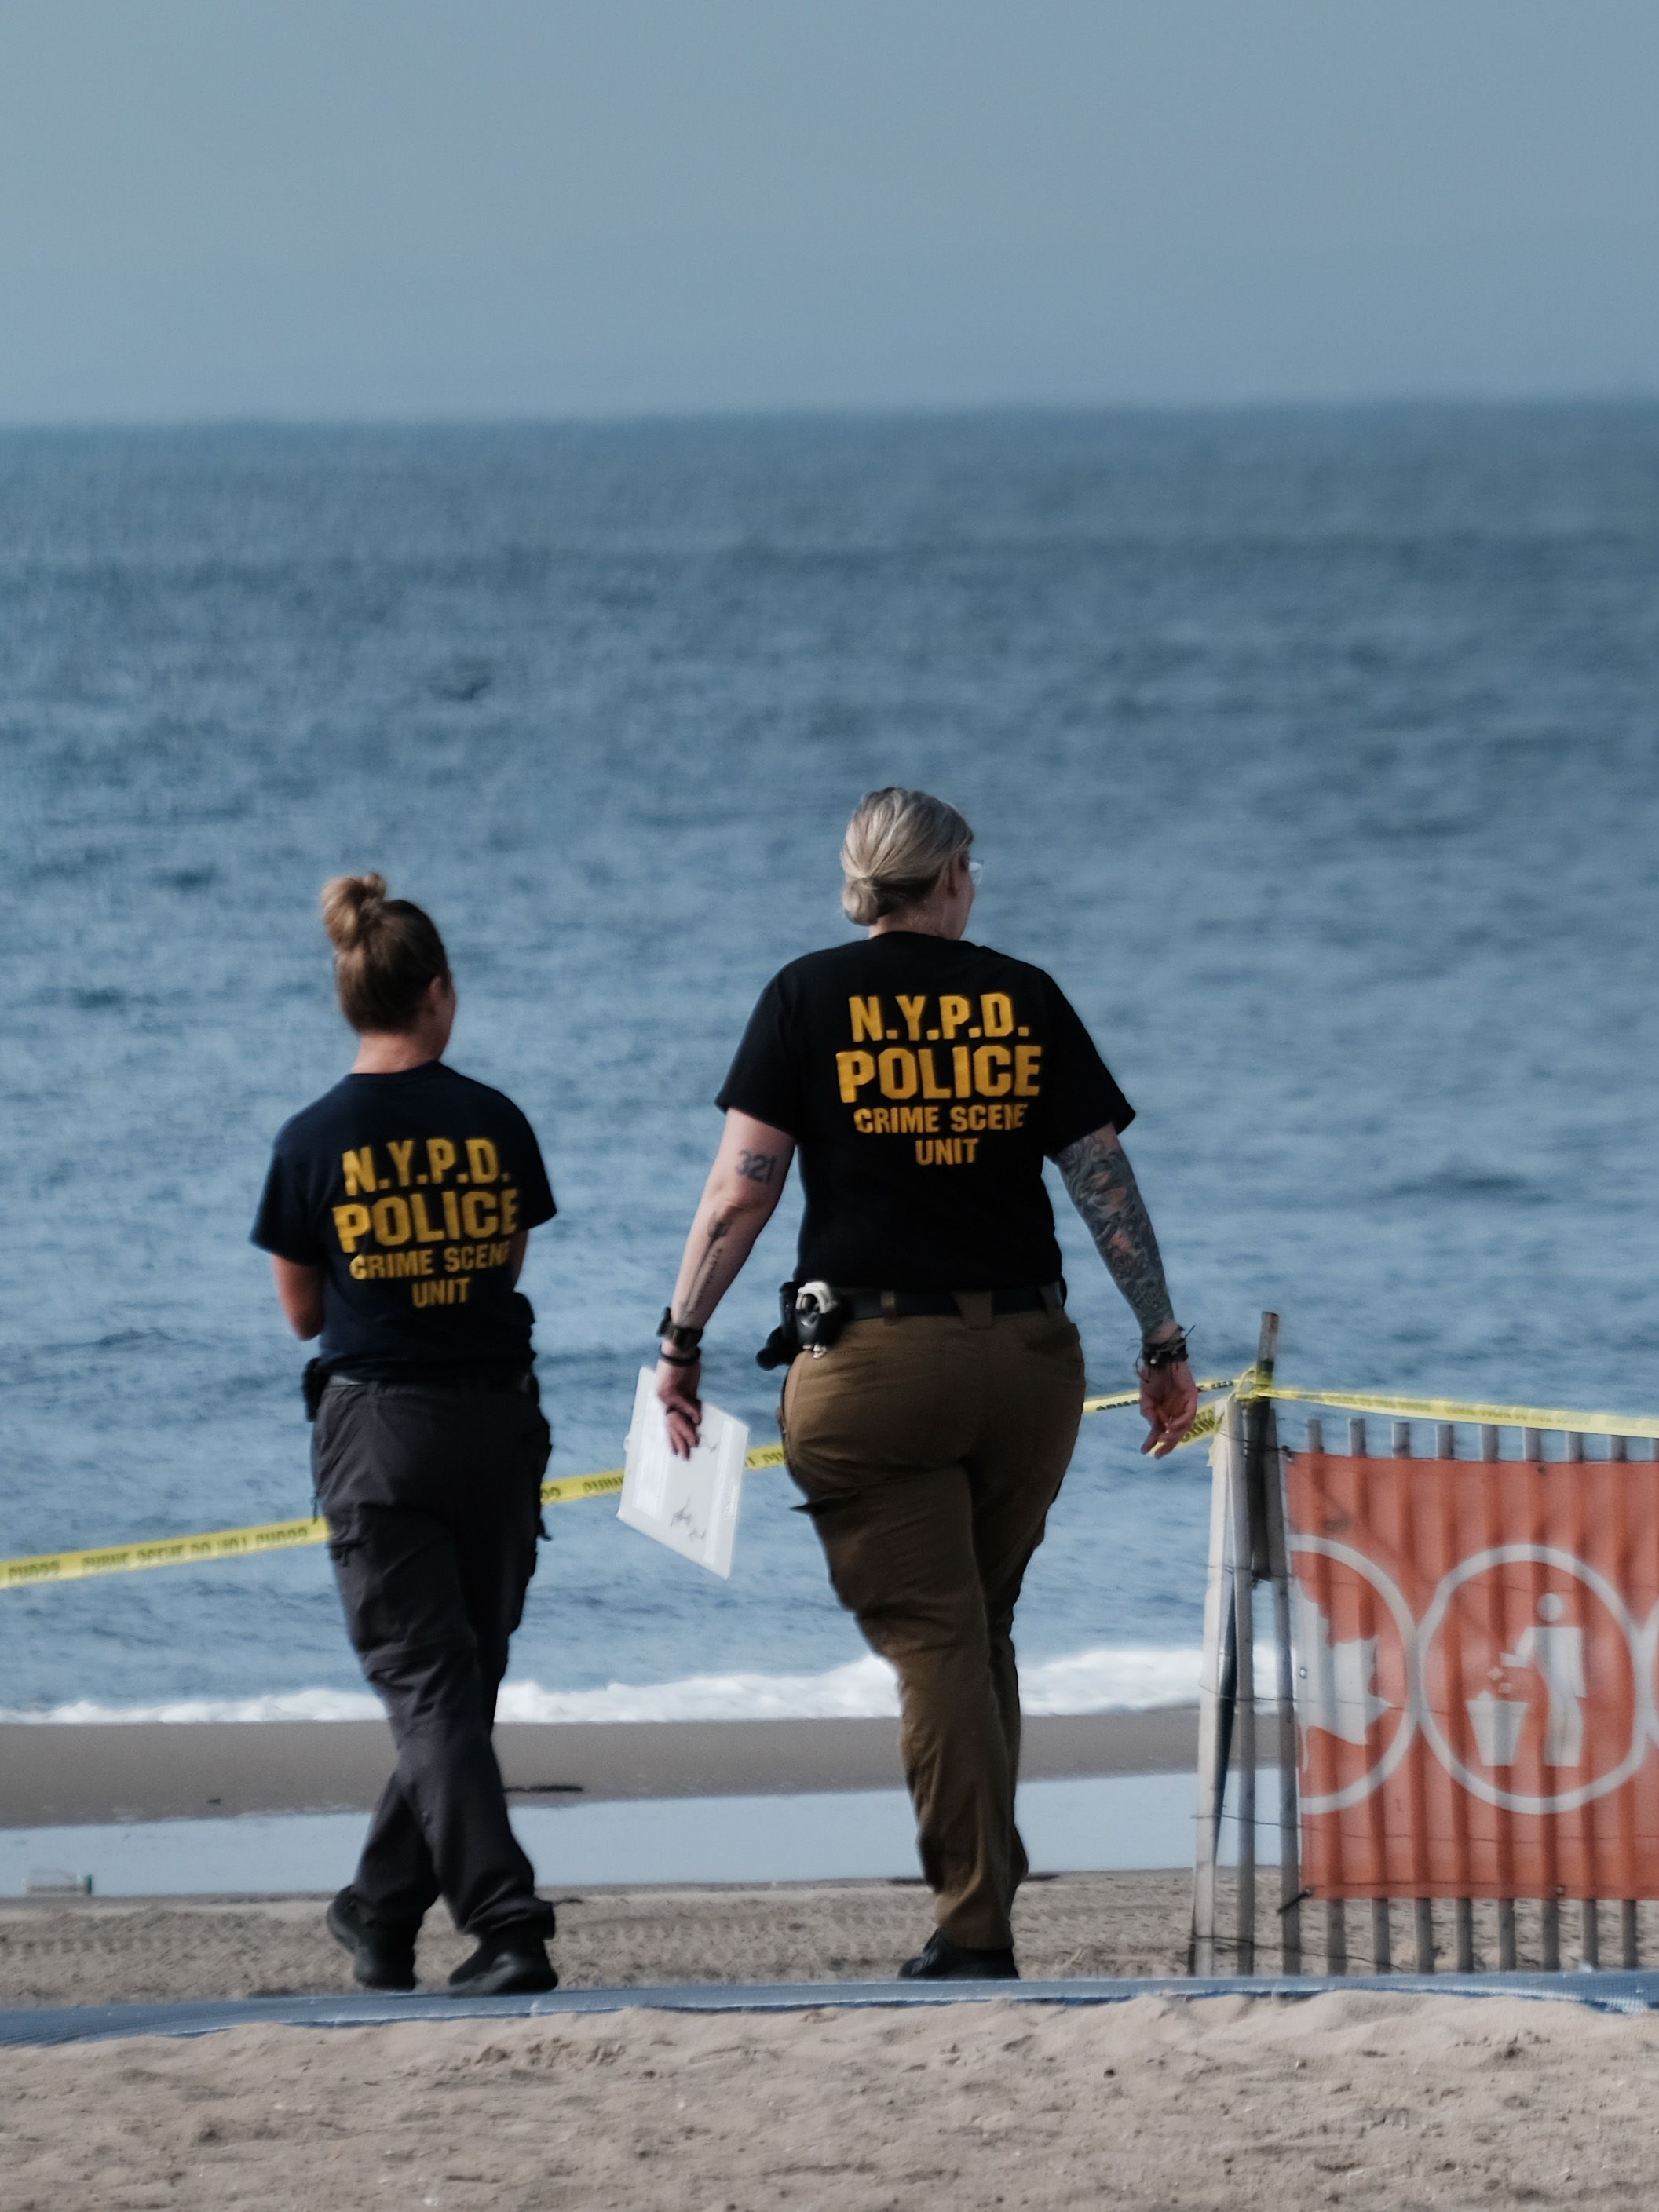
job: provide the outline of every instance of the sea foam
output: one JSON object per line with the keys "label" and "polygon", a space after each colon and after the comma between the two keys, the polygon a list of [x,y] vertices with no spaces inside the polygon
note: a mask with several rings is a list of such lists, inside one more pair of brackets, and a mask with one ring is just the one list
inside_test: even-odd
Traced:
{"label": "sea foam", "polygon": [[[498,1718],[507,1723],[584,1723],[882,1717],[897,1712],[895,1677],[886,1662],[868,1656],[824,1673],[797,1675],[747,1673],[697,1675],[656,1685],[615,1684],[580,1691],[548,1689],[533,1681],[507,1681],[498,1701]],[[1028,1715],[1079,1714],[1150,1710],[1193,1703],[1197,1698],[1200,1654],[1195,1647],[1100,1646],[1022,1667],[1022,1703]],[[195,1698],[156,1704],[123,1705],[78,1700],[38,1711],[0,1712],[0,1721],[40,1723],[331,1722],[378,1717],[380,1701],[367,1692],[307,1688],[240,1698]]]}

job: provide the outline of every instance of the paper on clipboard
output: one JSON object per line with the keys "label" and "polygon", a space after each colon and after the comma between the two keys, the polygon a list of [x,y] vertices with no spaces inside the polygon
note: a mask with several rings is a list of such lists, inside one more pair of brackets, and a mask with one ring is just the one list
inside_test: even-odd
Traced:
{"label": "paper on clipboard", "polygon": [[725,1578],[730,1576],[749,1435],[748,1427],[704,1402],[699,1443],[688,1461],[678,1458],[671,1449],[663,1408],[656,1395],[654,1370],[641,1369],[625,1449],[623,1484],[618,1516],[623,1522]]}

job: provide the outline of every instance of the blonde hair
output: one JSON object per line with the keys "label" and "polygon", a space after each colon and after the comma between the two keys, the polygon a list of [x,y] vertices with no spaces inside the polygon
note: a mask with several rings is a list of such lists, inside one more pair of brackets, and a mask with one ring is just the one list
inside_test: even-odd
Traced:
{"label": "blonde hair", "polygon": [[422,909],[405,900],[387,900],[385,878],[373,871],[359,876],[339,876],[327,882],[320,896],[325,928],[335,949],[335,976],[342,1012],[357,1031],[405,1033],[416,1025],[428,988],[434,980],[449,981],[450,972],[446,951],[438,930]]}
{"label": "blonde hair", "polygon": [[927,898],[951,860],[972,844],[973,830],[957,810],[942,799],[920,791],[894,786],[866,794],[848,824],[840,855],[845,879],[842,902],[844,912],[852,922],[863,927]]}

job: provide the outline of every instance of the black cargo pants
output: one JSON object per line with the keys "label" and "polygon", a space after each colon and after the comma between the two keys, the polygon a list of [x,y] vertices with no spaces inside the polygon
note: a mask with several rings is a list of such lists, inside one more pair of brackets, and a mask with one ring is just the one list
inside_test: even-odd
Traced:
{"label": "black cargo pants", "polygon": [[506,1389],[457,1390],[401,1384],[335,1382],[324,1392],[313,1436],[316,1486],[349,1634],[368,1678],[386,1705],[398,1763],[378,1803],[352,1887],[363,1909],[379,1921],[414,1929],[441,1894],[459,1929],[481,1936],[520,1924],[544,1929],[551,1915],[535,1894],[533,1869],[512,1831],[491,1738],[496,1698],[535,1564],[543,1480],[551,1436],[534,1396]]}

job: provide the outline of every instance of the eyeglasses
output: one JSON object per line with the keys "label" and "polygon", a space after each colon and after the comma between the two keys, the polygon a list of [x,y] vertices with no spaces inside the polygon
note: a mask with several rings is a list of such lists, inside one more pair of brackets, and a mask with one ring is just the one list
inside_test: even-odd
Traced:
{"label": "eyeglasses", "polygon": [[967,868],[969,879],[974,886],[977,887],[982,879],[984,870],[984,864],[982,860],[970,857],[967,862]]}

